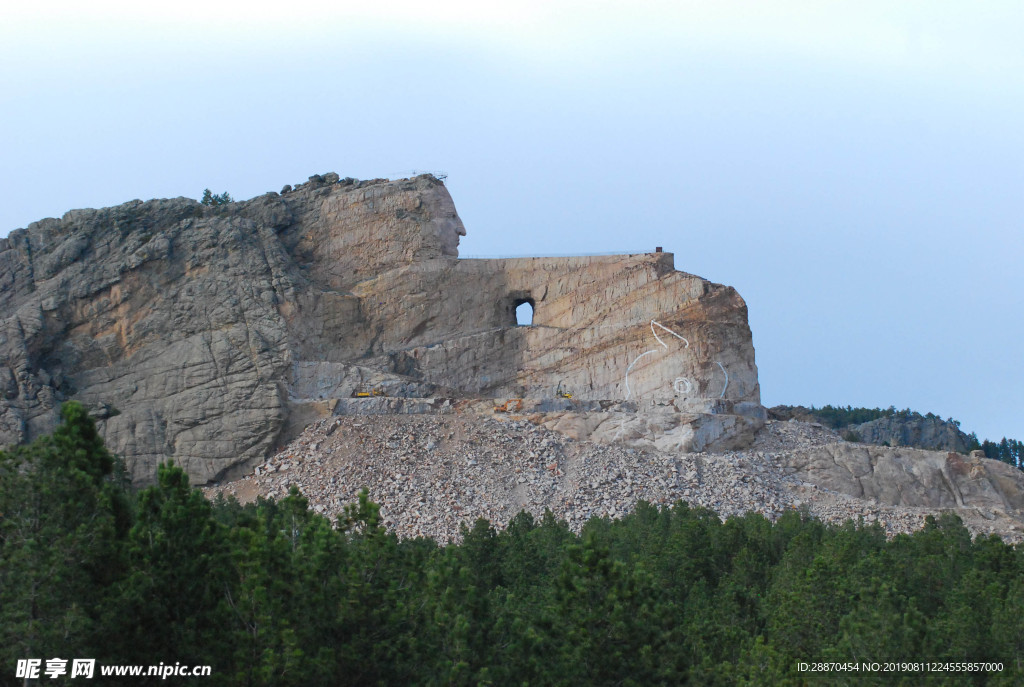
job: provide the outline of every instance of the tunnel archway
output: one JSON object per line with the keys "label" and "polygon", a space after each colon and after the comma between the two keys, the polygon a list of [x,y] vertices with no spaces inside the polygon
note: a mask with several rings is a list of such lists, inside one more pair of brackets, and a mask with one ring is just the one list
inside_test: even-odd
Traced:
{"label": "tunnel archway", "polygon": [[535,304],[532,298],[520,298],[515,300],[513,305],[515,312],[517,326],[532,326],[534,314]]}

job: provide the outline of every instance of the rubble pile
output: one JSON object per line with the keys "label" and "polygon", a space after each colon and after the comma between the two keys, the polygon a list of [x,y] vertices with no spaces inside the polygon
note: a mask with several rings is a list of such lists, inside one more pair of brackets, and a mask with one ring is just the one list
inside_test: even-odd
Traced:
{"label": "rubble pile", "polygon": [[[482,416],[471,412],[446,414],[335,416],[313,423],[302,435],[243,479],[206,488],[209,496],[224,492],[246,503],[259,497],[282,498],[294,484],[317,512],[333,518],[356,500],[359,490],[367,487],[371,499],[380,504],[383,522],[403,537],[430,536],[441,542],[458,540],[460,523],[471,524],[480,516],[501,527],[523,509],[539,517],[547,509],[577,532],[591,516],[616,517],[629,513],[640,499],[656,504],[672,504],[678,500],[712,509],[723,518],[755,511],[773,520],[789,509],[802,509],[827,522],[840,523],[851,519],[879,523],[889,535],[914,531],[937,509],[883,506],[804,482],[787,463],[787,454],[842,441],[834,432],[817,424],[769,421],[748,450],[719,453],[674,453],[576,441],[517,416]],[[1022,531],[978,517],[963,517],[973,533],[997,532],[1010,541],[1023,541]]]}

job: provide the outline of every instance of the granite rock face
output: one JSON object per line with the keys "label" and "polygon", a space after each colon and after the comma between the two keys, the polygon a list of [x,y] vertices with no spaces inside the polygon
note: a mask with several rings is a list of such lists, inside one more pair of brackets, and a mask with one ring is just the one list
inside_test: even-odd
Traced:
{"label": "granite rock face", "polygon": [[904,446],[920,448],[928,450],[941,450],[967,453],[970,449],[970,441],[968,436],[962,432],[956,424],[934,417],[885,417],[849,427],[862,442],[875,445]]}
{"label": "granite rock face", "polygon": [[932,414],[924,415],[914,412],[889,410],[892,414],[869,421],[836,426],[830,423],[831,418],[820,411],[802,406],[791,406],[779,405],[767,409],[769,418],[776,420],[791,420],[810,423],[820,423],[832,427],[842,435],[852,434],[856,440],[866,444],[919,448],[927,450],[969,452],[971,445],[971,438],[961,430],[956,422],[942,419]]}
{"label": "granite rock face", "polygon": [[[459,260],[458,244],[465,231],[445,186],[429,174],[406,180],[355,181],[327,173],[291,189],[213,208],[185,198],[131,202],[113,208],[71,211],[60,219],[44,219],[0,241],[0,445],[26,441],[53,429],[60,401],[77,398],[91,408],[111,449],[124,456],[137,483],[151,481],[158,462],[174,458],[197,483],[239,475],[323,415],[351,410],[353,400],[385,398],[559,400],[565,422],[585,425],[596,440],[659,442],[683,451],[745,444],[764,421],[745,303],[733,289],[675,270],[671,253],[595,257]],[[626,421],[603,428],[586,414],[602,401],[635,405]],[[515,308],[525,302],[534,307],[533,326],[516,326]]]}
{"label": "granite rock face", "polygon": [[840,443],[834,443],[822,447],[790,453],[783,459],[789,472],[818,487],[886,506],[942,508],[972,508],[1019,514],[1024,510],[1024,481],[1019,470],[1007,464],[983,458],[967,457],[958,453]]}

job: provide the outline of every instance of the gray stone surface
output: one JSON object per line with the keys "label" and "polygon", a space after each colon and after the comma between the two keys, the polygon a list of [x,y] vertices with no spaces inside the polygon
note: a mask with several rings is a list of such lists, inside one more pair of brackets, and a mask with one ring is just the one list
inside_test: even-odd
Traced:
{"label": "gray stone surface", "polygon": [[[867,444],[911,447],[932,450],[952,451],[964,453],[970,449],[970,439],[955,422],[944,420],[939,417],[901,411],[893,415],[862,423],[850,424],[835,430],[843,436],[852,432],[859,442]],[[790,406],[780,405],[768,409],[768,417],[777,420],[793,420],[810,423],[817,422],[829,425],[828,419],[817,410],[801,406]]]}
{"label": "gray stone surface", "polygon": [[1024,510],[1024,473],[1011,466],[997,461],[954,453],[842,443],[835,443],[789,454],[783,461],[791,473],[819,487],[887,506],[942,508],[977,508],[1019,513]]}
{"label": "gray stone surface", "polygon": [[850,429],[859,437],[861,442],[875,445],[904,446],[932,450],[952,451],[966,453],[969,449],[969,439],[956,424],[938,418],[918,417],[901,418],[897,416],[882,418],[869,422],[851,426]]}

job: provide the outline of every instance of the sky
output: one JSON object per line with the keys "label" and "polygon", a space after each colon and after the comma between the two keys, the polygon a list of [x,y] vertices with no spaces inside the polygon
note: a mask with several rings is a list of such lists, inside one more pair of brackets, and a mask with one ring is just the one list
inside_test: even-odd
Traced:
{"label": "sky", "polygon": [[0,235],[73,208],[110,206],[137,198],[200,196],[205,187],[243,200],[328,171],[358,178],[399,178],[426,171],[442,173],[466,228],[462,255],[503,256],[651,251],[657,245],[675,254],[676,268],[736,287],[748,306],[764,404],[896,406],[955,418],[981,438],[1024,437],[1024,126],[1024,3],[1012,2],[885,1],[655,2],[520,0],[514,3],[310,0],[293,6],[279,1],[151,3],[59,0],[0,9]]}

